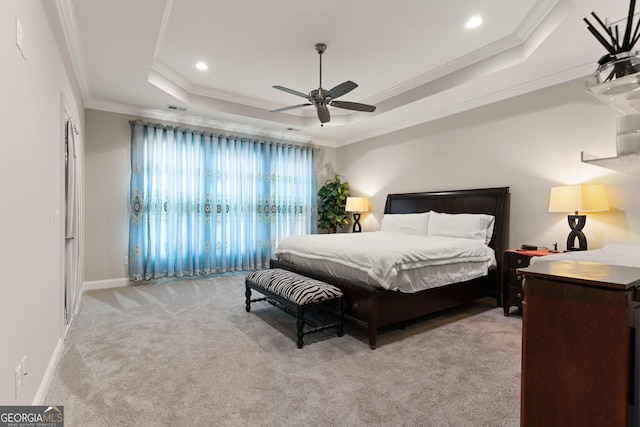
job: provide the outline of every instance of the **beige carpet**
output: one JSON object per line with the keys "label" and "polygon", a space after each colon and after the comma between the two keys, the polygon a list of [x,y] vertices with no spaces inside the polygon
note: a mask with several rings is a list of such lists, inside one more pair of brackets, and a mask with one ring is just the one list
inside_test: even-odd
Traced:
{"label": "beige carpet", "polygon": [[390,329],[381,333],[378,350],[370,351],[365,334],[348,326],[344,337],[335,337],[332,331],[306,336],[304,349],[296,349],[294,319],[266,302],[254,303],[251,313],[245,312],[243,275],[215,277],[88,292],[83,298],[81,308],[69,334],[45,403],[64,406],[66,426],[490,426],[519,426],[521,319],[516,316],[506,317],[488,300],[409,324],[406,330]]}

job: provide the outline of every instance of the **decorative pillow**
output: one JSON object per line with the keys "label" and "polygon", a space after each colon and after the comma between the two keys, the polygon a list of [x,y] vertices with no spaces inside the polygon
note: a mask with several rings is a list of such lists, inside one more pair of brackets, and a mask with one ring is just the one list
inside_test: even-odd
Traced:
{"label": "decorative pillow", "polygon": [[491,241],[495,220],[494,216],[485,214],[450,214],[431,211],[430,215],[428,231],[428,236],[441,236],[465,238],[481,241],[487,244]]}
{"label": "decorative pillow", "polygon": [[384,214],[381,225],[381,231],[408,234],[427,235],[427,230],[429,222],[429,212],[423,213],[397,214]]}

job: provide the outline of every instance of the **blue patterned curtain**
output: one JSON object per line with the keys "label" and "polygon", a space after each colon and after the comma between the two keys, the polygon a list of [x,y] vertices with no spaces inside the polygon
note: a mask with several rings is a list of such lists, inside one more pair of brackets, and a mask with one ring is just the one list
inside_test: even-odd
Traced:
{"label": "blue patterned curtain", "polygon": [[279,240],[288,235],[314,233],[317,219],[315,157],[313,148],[236,138],[131,120],[131,174],[129,242],[129,280],[137,281],[161,277],[204,275],[215,273],[250,270],[267,267]]}

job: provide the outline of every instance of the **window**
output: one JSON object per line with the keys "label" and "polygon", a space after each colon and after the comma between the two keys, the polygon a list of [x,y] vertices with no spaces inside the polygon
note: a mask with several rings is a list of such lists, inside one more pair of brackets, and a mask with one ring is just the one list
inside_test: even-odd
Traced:
{"label": "window", "polygon": [[279,240],[287,235],[313,233],[316,222],[316,184],[314,148],[231,137],[141,122],[132,120],[129,249],[129,280],[137,281],[160,277],[176,277],[248,270],[267,267]]}

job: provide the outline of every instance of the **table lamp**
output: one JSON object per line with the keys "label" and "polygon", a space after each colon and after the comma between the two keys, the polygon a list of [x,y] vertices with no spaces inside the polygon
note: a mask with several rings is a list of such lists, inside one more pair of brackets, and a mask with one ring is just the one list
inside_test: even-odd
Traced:
{"label": "table lamp", "polygon": [[[571,229],[567,239],[567,251],[572,251],[587,250],[587,239],[582,231],[586,222],[586,215],[578,213],[581,212],[591,212],[608,211],[609,207],[604,186],[600,184],[579,184],[575,185],[554,187],[551,190],[549,206],[549,212],[575,212],[568,215],[568,222]],[[574,246],[577,238],[578,246]]]}
{"label": "table lamp", "polygon": [[353,232],[361,232],[361,226],[359,222],[360,217],[362,212],[368,212],[368,200],[364,197],[347,197],[345,211],[348,212],[353,212],[354,223],[353,226]]}

